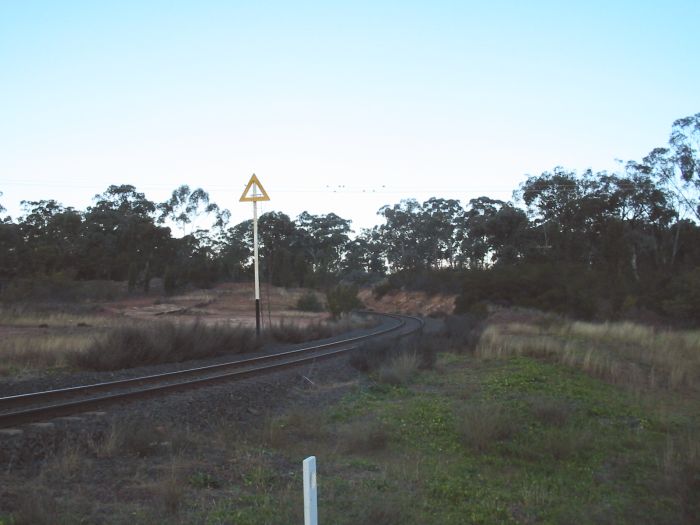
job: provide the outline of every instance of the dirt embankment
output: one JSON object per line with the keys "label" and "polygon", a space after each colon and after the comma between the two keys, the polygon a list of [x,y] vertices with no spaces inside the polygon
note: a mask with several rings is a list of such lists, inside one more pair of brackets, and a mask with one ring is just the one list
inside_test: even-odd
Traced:
{"label": "dirt embankment", "polygon": [[431,316],[443,314],[448,315],[454,313],[454,305],[457,294],[428,294],[424,292],[393,290],[387,293],[380,298],[376,298],[371,288],[361,289],[358,295],[367,308],[381,312],[398,313],[413,315]]}

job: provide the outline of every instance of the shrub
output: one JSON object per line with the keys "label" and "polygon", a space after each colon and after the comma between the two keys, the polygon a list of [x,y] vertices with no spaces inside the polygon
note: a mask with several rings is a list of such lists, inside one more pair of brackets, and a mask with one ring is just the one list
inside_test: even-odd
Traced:
{"label": "shrub", "polygon": [[445,323],[447,335],[449,341],[450,349],[459,352],[474,352],[480,337],[482,329],[482,323],[478,316],[468,313],[458,315],[450,315],[445,318]]}
{"label": "shrub", "polygon": [[357,286],[351,286],[339,285],[329,291],[326,293],[328,308],[335,319],[346,313],[363,306],[363,304],[357,296],[358,290]]}
{"label": "shrub", "polygon": [[464,408],[458,418],[458,433],[463,444],[467,447],[477,451],[482,451],[486,449],[494,442],[508,439],[514,435],[518,429],[517,423],[511,415],[505,412],[500,405],[489,403],[478,405],[471,405]]}
{"label": "shrub", "polygon": [[373,341],[364,343],[355,351],[351,355],[349,361],[350,365],[362,372],[371,372],[376,371],[393,356],[396,355],[396,344],[391,341]]}
{"label": "shrub", "polygon": [[419,356],[415,352],[409,351],[405,351],[400,353],[380,368],[378,377],[380,382],[393,385],[403,385],[408,383],[417,373],[420,362]]}
{"label": "shrub", "polygon": [[296,306],[298,310],[312,312],[318,312],[323,311],[323,306],[317,296],[314,292],[309,291],[300,297],[297,301]]}

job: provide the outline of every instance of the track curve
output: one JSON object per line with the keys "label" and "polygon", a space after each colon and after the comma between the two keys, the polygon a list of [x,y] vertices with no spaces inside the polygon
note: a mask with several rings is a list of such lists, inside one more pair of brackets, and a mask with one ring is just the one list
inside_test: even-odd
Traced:
{"label": "track curve", "polygon": [[172,392],[205,386],[209,384],[259,375],[299,365],[316,360],[335,357],[355,349],[364,341],[389,337],[397,339],[411,335],[422,330],[423,321],[417,317],[371,312],[361,312],[394,321],[390,326],[362,335],[322,344],[311,343],[295,349],[268,355],[246,359],[239,359],[219,364],[127,379],[9,396],[0,398],[0,429],[96,409],[115,403],[128,400],[168,394]]}

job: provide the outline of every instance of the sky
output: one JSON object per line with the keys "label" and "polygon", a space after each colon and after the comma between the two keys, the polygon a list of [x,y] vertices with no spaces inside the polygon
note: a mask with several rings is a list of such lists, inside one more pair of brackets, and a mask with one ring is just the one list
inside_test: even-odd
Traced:
{"label": "sky", "polygon": [[640,159],[654,147],[666,145],[673,120],[700,112],[699,1],[561,1],[304,2],[168,1],[0,1],[0,202],[15,219],[20,215],[20,200],[52,199],[83,210],[111,184],[131,184],[158,203],[181,184],[204,188],[215,202],[231,211],[233,224],[252,217],[251,204],[237,202],[248,180],[255,172],[272,199],[260,211],[335,213],[352,221],[355,231],[378,223],[377,209],[405,198],[446,197],[466,201],[481,195],[507,200],[525,177],[561,166],[573,169],[616,170],[620,160]]}

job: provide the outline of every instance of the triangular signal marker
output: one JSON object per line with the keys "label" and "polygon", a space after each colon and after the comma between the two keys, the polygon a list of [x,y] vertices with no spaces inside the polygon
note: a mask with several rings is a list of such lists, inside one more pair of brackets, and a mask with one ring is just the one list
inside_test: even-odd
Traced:
{"label": "triangular signal marker", "polygon": [[[253,174],[246,187],[240,199],[240,202],[249,202],[264,201],[268,201],[271,199],[255,174]],[[253,187],[255,184],[256,189],[260,191],[260,194],[256,194],[253,192],[252,194],[248,195],[250,191]]]}

